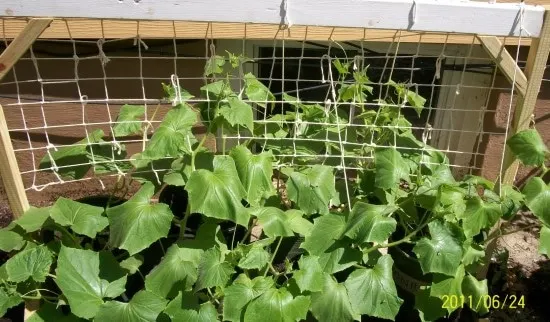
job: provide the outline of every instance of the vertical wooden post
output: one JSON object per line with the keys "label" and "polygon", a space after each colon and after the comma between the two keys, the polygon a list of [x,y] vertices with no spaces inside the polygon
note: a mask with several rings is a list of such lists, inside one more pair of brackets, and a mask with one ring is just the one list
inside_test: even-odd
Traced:
{"label": "vertical wooden post", "polygon": [[[545,13],[544,21],[539,38],[533,39],[531,45],[528,56],[524,73],[528,81],[524,96],[519,96],[516,106],[511,126],[508,137],[509,137],[521,131],[529,128],[531,117],[534,111],[543,76],[550,53],[550,18],[549,7]],[[503,184],[513,184],[518,170],[519,164],[514,158],[510,150],[505,147],[505,150],[503,167],[501,175]]]}
{"label": "vertical wooden post", "polygon": [[[19,169],[11,141],[5,116],[1,104],[0,107],[0,175],[7,193],[10,206],[15,217],[21,216],[29,207],[29,205],[24,188]],[[2,80],[32,44],[49,25],[53,19],[32,19],[21,32],[0,55],[0,80]]]}
{"label": "vertical wooden post", "polygon": [[[1,104],[0,106],[0,173],[8,198],[13,213],[15,217],[20,217],[29,207],[29,205],[17,162],[11,141],[5,116]],[[11,69],[39,36],[50,24],[53,19],[32,19],[21,32],[0,55],[0,80],[4,78]],[[24,319],[26,320],[38,309],[38,301],[26,301],[25,306]]]}

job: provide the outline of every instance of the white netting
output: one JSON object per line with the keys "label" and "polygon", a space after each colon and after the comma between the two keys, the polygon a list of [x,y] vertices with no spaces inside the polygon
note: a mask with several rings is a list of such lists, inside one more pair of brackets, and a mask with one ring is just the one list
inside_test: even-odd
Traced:
{"label": "white netting", "polygon": [[[144,150],[151,135],[173,104],[185,99],[194,106],[215,102],[209,93],[199,88],[226,76],[238,98],[254,107],[254,134],[239,125],[236,132],[219,129],[217,137],[206,140],[206,146],[217,153],[226,153],[237,143],[247,143],[253,151],[272,150],[281,169],[293,165],[330,164],[341,170],[339,176],[349,179],[372,159],[372,147],[397,146],[404,151],[413,147],[400,144],[395,129],[410,129],[417,139],[446,154],[457,175],[482,173],[496,179],[502,159],[503,146],[514,101],[514,86],[501,75],[474,35],[416,33],[397,31],[381,40],[364,30],[361,37],[336,41],[333,33],[327,33],[324,42],[317,34],[310,40],[307,27],[302,28],[302,40],[292,36],[293,28],[287,16],[287,29],[283,28],[270,40],[243,39],[213,39],[214,27],[210,25],[203,39],[181,39],[175,22],[163,25],[172,27],[171,36],[163,39],[142,38],[141,22],[136,22],[135,37],[109,38],[102,21],[98,39],[82,39],[74,35],[75,22],[64,21],[66,34],[62,37],[38,40],[0,85],[1,98],[26,190],[37,190],[63,183],[121,176],[130,171],[135,175],[153,174],[160,183],[162,174],[170,169],[170,163],[154,162],[145,167],[133,170],[125,165]],[[114,136],[117,117],[125,104],[143,110],[139,123],[145,135]],[[214,63],[216,54],[229,59],[228,53],[251,59],[231,71],[231,75],[204,76],[205,64]],[[249,99],[244,93],[247,73],[253,75],[273,93],[263,103]],[[521,39],[504,40],[517,46],[512,54],[522,67],[525,55]],[[372,88],[372,93],[358,94],[348,87],[363,81]],[[204,117],[203,123],[194,127],[195,136],[200,139],[209,123]],[[164,99],[162,83],[175,90],[173,100]],[[337,64],[349,64],[349,73],[343,76]],[[341,101],[343,86],[352,93],[349,99]],[[195,98],[188,99],[180,87],[191,93]],[[94,134],[96,130],[104,131],[100,140]],[[67,153],[67,159],[60,158],[59,153]],[[399,83],[398,87],[389,84],[390,80]],[[324,115],[308,115],[321,111]]]}

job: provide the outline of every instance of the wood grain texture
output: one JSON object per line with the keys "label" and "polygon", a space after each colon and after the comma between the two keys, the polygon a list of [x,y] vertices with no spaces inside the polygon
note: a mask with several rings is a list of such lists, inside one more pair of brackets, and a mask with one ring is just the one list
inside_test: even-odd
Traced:
{"label": "wood grain texture", "polygon": [[166,20],[224,22],[298,25],[424,31],[431,31],[461,33],[473,33],[498,36],[507,36],[520,35],[520,26],[518,20],[520,9],[525,13],[523,27],[534,37],[538,37],[543,21],[544,7],[527,5],[523,7],[516,3],[493,3],[469,1],[397,0],[303,0],[297,1],[265,0],[199,0],[142,0],[138,1],[128,0],[97,0],[83,10],[81,0],[56,0],[44,1],[37,5],[37,1],[29,0],[4,0],[0,5],[0,12],[12,17],[45,17],[111,19]]}
{"label": "wood grain texture", "polygon": [[[534,39],[529,51],[524,72],[528,80],[527,88],[524,95],[519,98],[517,103],[509,132],[508,137],[512,136],[516,133],[529,128],[531,122],[541,85],[542,80],[550,52],[550,15],[548,10],[545,15],[545,19],[540,38]],[[519,167],[519,162],[514,160],[515,159],[510,150],[506,148],[503,163],[502,184],[513,184]]]}
{"label": "wood grain texture", "polygon": [[493,59],[502,72],[511,83],[515,81],[516,89],[520,95],[524,96],[527,88],[527,78],[523,72],[517,64],[515,60],[506,49],[501,41],[497,38],[493,36],[478,36],[482,46]]}

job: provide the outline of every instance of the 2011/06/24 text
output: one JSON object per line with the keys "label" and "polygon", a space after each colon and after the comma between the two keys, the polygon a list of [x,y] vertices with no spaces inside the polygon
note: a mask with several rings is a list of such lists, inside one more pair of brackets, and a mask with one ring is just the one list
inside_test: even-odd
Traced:
{"label": "2011/06/24 text", "polygon": [[508,295],[504,297],[497,295],[487,295],[477,298],[471,296],[443,295],[442,298],[443,302],[442,307],[444,309],[450,309],[452,310],[466,306],[476,309],[483,307],[487,309],[510,309],[525,308],[525,300],[524,296]]}

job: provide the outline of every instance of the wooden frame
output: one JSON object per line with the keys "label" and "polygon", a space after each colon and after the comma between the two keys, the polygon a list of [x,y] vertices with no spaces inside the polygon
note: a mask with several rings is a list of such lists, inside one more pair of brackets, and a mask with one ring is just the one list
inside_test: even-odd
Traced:
{"label": "wooden frame", "polygon": [[[82,2],[78,0],[58,0],[42,1],[39,6],[37,0],[3,0],[0,6],[0,11],[11,17],[42,17],[116,19],[199,21],[248,23],[281,24],[309,26],[336,26],[340,27],[443,32],[464,33],[481,33],[496,36],[520,36],[521,26],[533,37],[538,37],[543,21],[544,7],[507,3],[494,3],[471,1],[395,0],[301,0],[297,1],[287,0],[204,0],[200,1],[188,0],[119,0],[95,0],[93,4],[82,11]],[[523,11],[524,19],[520,24],[519,17]]]}

